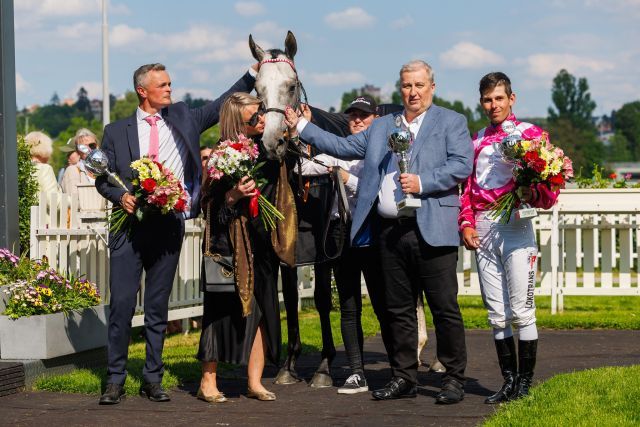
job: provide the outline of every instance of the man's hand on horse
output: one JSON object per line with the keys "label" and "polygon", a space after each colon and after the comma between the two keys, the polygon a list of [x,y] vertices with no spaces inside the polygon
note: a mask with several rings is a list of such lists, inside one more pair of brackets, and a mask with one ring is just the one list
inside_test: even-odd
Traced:
{"label": "man's hand on horse", "polygon": [[312,113],[308,105],[308,104],[301,103],[299,108],[302,115],[307,121],[311,122],[312,120]]}
{"label": "man's hand on horse", "polygon": [[404,173],[401,174],[399,179],[402,189],[402,191],[406,194],[412,193],[416,194],[420,192],[420,181],[418,176],[414,174]]}

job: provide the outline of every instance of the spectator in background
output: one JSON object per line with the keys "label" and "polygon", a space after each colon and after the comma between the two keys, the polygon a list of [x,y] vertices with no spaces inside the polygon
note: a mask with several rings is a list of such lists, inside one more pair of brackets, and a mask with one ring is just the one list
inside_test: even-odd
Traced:
{"label": "spectator in background", "polygon": [[60,168],[58,172],[57,179],[58,184],[61,185],[64,174],[67,168],[75,165],[79,162],[81,158],[78,152],[74,149],[70,151],[63,149],[73,142],[73,138],[70,138],[68,143],[65,146],[61,147],[61,151],[68,152],[66,156],[67,160],[65,167]]}
{"label": "spectator in background", "polygon": [[98,143],[96,135],[87,128],[80,128],[74,137],[72,146],[75,147],[75,152],[79,155],[80,159],[75,165],[71,165],[66,168],[62,179],[61,186],[64,193],[70,194],[77,193],[79,184],[95,184],[95,177],[85,169],[84,159],[88,156],[88,151],[98,148]]}
{"label": "spectator in background", "polygon": [[203,171],[206,171],[207,167],[207,163],[209,159],[209,157],[213,149],[207,146],[203,146],[201,147],[200,148],[200,157],[202,164]]}
{"label": "spectator in background", "polygon": [[40,193],[60,192],[60,188],[57,183],[56,177],[52,167],[48,163],[53,151],[52,142],[51,138],[42,132],[35,131],[27,134],[24,138],[25,142],[30,148],[31,159],[36,169],[35,176],[38,182]]}

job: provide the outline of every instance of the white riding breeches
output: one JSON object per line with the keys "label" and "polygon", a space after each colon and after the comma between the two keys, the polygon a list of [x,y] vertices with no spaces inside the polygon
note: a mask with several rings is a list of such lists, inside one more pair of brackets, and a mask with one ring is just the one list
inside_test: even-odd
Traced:
{"label": "white riding breeches", "polygon": [[487,310],[490,325],[495,328],[504,328],[513,324],[521,327],[536,323],[534,295],[536,281],[536,264],[538,251],[535,239],[535,232],[530,219],[516,219],[513,214],[508,224],[501,224],[496,220],[488,218],[489,212],[479,212],[476,216],[476,228],[480,241],[480,246],[476,251],[476,258],[482,295]]}

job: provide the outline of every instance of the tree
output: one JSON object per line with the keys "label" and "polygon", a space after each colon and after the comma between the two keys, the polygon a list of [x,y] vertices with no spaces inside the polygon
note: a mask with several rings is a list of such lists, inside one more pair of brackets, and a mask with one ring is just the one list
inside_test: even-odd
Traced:
{"label": "tree", "polygon": [[630,103],[624,104],[619,110],[615,112],[614,118],[615,116],[614,124],[616,131],[621,133],[625,137],[628,142],[628,147],[634,161],[640,159],[640,101],[636,101]]}
{"label": "tree", "polygon": [[191,94],[188,91],[184,96],[183,98],[183,102],[185,102],[189,108],[198,108],[203,106],[210,101],[206,99],[202,98],[193,98]]}
{"label": "tree", "polygon": [[91,117],[93,117],[93,113],[91,111],[91,100],[90,102],[87,90],[83,87],[79,87],[77,96],[78,98],[75,104],[73,104],[74,108],[80,112],[87,120],[91,120]]}
{"label": "tree", "polygon": [[560,119],[568,119],[575,125],[579,127],[594,127],[591,118],[597,104],[592,100],[589,91],[589,87],[586,78],[579,78],[578,80],[566,70],[562,69],[553,80],[552,93],[552,98],[555,108],[551,107],[548,110],[550,122]]}
{"label": "tree", "polygon": [[111,111],[111,116],[110,118],[112,122],[118,120],[131,116],[136,110],[139,104],[138,98],[135,92],[131,91],[126,91],[123,99],[117,99]]}
{"label": "tree", "polygon": [[605,150],[603,144],[598,140],[595,132],[592,128],[588,128],[577,126],[569,118],[558,118],[554,120],[549,120],[548,128],[551,143],[562,148],[567,155],[573,160],[574,170],[578,173],[582,168],[582,175],[590,177],[594,164],[601,164],[604,158]]}
{"label": "tree", "polygon": [[30,128],[32,129],[41,130],[47,133],[53,138],[57,137],[59,133],[69,126],[71,119],[77,111],[74,108],[67,105],[45,105],[34,111],[30,116]]}
{"label": "tree", "polygon": [[607,157],[609,161],[614,162],[628,162],[633,160],[633,154],[629,148],[629,142],[625,136],[625,135],[618,131],[610,138],[609,142],[609,146],[607,148]]}
{"label": "tree", "polygon": [[54,93],[51,98],[49,104],[54,105],[59,105],[60,103],[60,99],[57,93],[58,92],[54,92]]}
{"label": "tree", "polygon": [[354,99],[360,95],[360,91],[357,89],[352,89],[351,91],[343,93],[341,101],[341,104],[340,111],[344,111]]}

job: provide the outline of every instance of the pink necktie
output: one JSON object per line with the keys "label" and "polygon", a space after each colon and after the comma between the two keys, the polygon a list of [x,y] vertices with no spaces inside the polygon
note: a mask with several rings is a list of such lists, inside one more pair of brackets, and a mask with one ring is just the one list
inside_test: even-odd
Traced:
{"label": "pink necktie", "polygon": [[159,152],[159,135],[158,128],[156,122],[162,118],[155,116],[149,116],[144,119],[151,127],[149,143],[149,147],[148,156],[153,160],[157,160]]}

